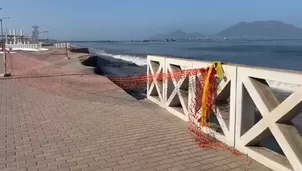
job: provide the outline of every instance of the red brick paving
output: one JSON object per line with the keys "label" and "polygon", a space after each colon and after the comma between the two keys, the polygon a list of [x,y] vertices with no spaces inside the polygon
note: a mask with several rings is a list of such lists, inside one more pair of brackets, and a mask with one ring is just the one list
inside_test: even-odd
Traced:
{"label": "red brick paving", "polygon": [[[68,96],[52,92],[27,84],[17,79],[0,79],[0,170],[75,170],[127,171],[142,170],[146,171],[171,170],[187,170],[191,171],[198,170],[234,171],[255,170],[269,170],[255,161],[249,165],[246,157],[234,157],[227,151],[198,148],[188,134],[185,123],[174,116],[146,101],[137,101],[118,88],[106,78],[90,75],[85,78],[85,82],[98,79],[99,86],[103,88],[114,87],[115,91],[98,91],[92,95],[90,91],[85,91],[78,86],[70,91]],[[30,79],[50,85],[55,79],[51,78],[52,82],[47,82],[45,78],[34,77]],[[76,81],[60,86],[66,91]],[[72,80],[75,76],[60,77],[60,80]]]}

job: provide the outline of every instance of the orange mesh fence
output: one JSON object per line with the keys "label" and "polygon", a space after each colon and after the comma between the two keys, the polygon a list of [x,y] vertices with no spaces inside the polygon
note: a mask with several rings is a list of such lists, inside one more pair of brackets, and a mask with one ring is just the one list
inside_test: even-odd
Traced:
{"label": "orange mesh fence", "polygon": [[[109,91],[117,90],[119,87],[113,87],[112,84],[106,85],[106,78],[95,75],[94,73],[81,70],[77,70],[60,66],[59,63],[63,58],[56,55],[52,58],[52,54],[50,53],[46,55],[28,55],[28,53],[17,53],[13,54],[8,54],[7,61],[8,72],[12,74],[13,79],[23,84],[54,94],[67,97],[80,99],[88,93],[89,95],[93,95]],[[211,67],[203,68],[187,70],[164,74],[155,74],[151,75],[143,74],[132,76],[116,77],[118,76],[109,76],[107,77],[123,89],[132,89],[145,88],[148,82],[159,81],[172,78],[178,80],[185,76],[194,77],[196,78],[196,83],[194,91],[195,96],[189,108],[189,115],[188,129],[194,138],[198,146],[203,148],[222,149],[230,151],[233,155],[243,155],[233,148],[229,147],[206,134],[201,129],[202,126],[209,126],[202,124],[202,121],[209,123],[211,114],[215,114],[215,101],[217,85],[217,73],[215,69],[210,72]],[[208,83],[208,89],[205,90],[205,84]],[[207,97],[204,97],[204,93],[206,93]],[[202,104],[205,100],[206,104]]]}

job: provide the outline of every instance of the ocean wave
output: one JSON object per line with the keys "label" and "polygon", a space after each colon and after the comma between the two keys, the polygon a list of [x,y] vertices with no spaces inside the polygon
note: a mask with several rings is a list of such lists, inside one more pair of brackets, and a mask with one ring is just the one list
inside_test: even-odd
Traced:
{"label": "ocean wave", "polygon": [[113,58],[118,59],[129,62],[133,63],[139,66],[143,66],[147,65],[147,59],[143,57],[135,56],[128,55],[116,54],[107,53],[106,51],[102,50],[92,50],[97,54],[103,56],[108,56]]}

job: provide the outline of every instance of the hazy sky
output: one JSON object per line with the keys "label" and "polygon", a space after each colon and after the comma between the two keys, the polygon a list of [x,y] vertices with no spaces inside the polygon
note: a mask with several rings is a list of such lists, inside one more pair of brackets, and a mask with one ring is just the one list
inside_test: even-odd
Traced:
{"label": "hazy sky", "polygon": [[165,32],[181,29],[188,32],[199,32],[203,34],[214,34],[229,26],[241,21],[272,20],[279,20],[302,27],[302,0],[0,0],[0,7],[4,10],[0,11],[0,16],[5,17],[9,15],[10,19],[4,21],[4,27],[9,28],[24,29],[26,34],[30,35],[32,30],[31,26],[36,24],[42,28],[39,30],[48,30],[50,33],[43,35],[44,37],[61,39],[78,40],[91,40],[110,39],[114,40],[121,39],[129,39],[146,38],[155,34]]}

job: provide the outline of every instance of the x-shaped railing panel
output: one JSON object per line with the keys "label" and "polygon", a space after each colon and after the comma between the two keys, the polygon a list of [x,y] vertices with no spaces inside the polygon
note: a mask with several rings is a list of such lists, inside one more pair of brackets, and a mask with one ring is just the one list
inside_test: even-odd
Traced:
{"label": "x-shaped railing panel", "polygon": [[[204,128],[203,130],[208,133],[210,134],[214,134],[215,137],[219,140],[229,145],[234,146],[234,141],[235,139],[234,135],[235,127],[235,113],[236,91],[236,67],[234,66],[223,65],[224,72],[225,76],[223,80],[220,80],[220,82],[217,87],[217,99],[224,100],[228,99],[229,97],[229,104],[227,104],[229,107],[229,111],[226,112],[222,110],[223,109],[218,106],[216,106],[214,110],[217,120],[223,132],[223,135],[209,128]],[[192,64],[194,69],[210,67],[211,63],[205,62],[196,62]],[[194,76],[192,80],[193,84],[191,85],[195,85],[198,80],[202,79],[202,73],[198,72],[197,73],[195,78]],[[196,91],[196,86],[194,86],[192,96],[194,96],[189,99],[195,99],[197,90]],[[191,103],[193,104],[190,104],[190,108],[194,108],[195,103]],[[225,121],[226,115],[228,115],[226,120]],[[201,111],[202,110],[197,111],[200,113]],[[203,90],[199,90],[197,91],[201,91]]]}
{"label": "x-shaped railing panel", "polygon": [[264,138],[268,135],[267,129],[269,129],[273,135],[283,151],[286,156],[291,158],[289,161],[296,171],[297,169],[302,170],[302,139],[297,129],[293,125],[289,124],[292,119],[299,114],[302,110],[302,88],[296,91],[280,104],[270,88],[261,82],[256,80],[252,78],[248,78],[243,81],[243,83],[261,114],[263,118],[257,123],[240,138],[242,144],[247,145],[251,143],[259,141]]}
{"label": "x-shaped railing panel", "polygon": [[[281,71],[249,67],[238,67],[237,85],[236,120],[236,145],[235,147],[244,152],[247,152],[251,157],[273,169],[290,170],[302,170],[302,139],[300,134],[296,127],[290,121],[302,112],[302,88],[298,86],[302,84],[302,75],[296,72]],[[271,85],[273,81],[291,84],[296,87],[294,92],[283,101],[279,102],[272,89],[267,82],[267,79]],[[282,150],[285,156],[272,152],[264,147],[252,146],[259,144],[262,140],[271,135],[272,135]],[[256,106],[262,118],[255,124],[256,120],[253,119]]]}
{"label": "x-shaped railing panel", "polygon": [[[162,78],[159,77],[162,77],[164,75],[165,59],[164,57],[148,56],[147,65],[147,74],[148,78],[147,93],[148,99],[149,99],[163,107],[164,101],[164,90],[165,92],[164,85],[164,81],[166,81]],[[153,92],[156,91],[158,96],[159,97],[156,97],[152,96],[152,92]]]}
{"label": "x-shaped railing panel", "polygon": [[[167,75],[170,75],[172,81],[174,86],[174,89],[169,97],[167,97],[167,105],[171,105],[170,104],[175,96],[177,95],[179,99],[183,109],[184,113],[184,115],[188,116],[188,107],[187,109],[188,104],[184,104],[187,102],[184,99],[183,95],[181,93],[180,88],[184,83],[184,82],[189,75],[188,72],[182,72],[180,77],[179,75],[179,71],[177,72],[173,71],[170,65],[168,66],[167,67]],[[175,78],[179,78],[178,80]]]}

